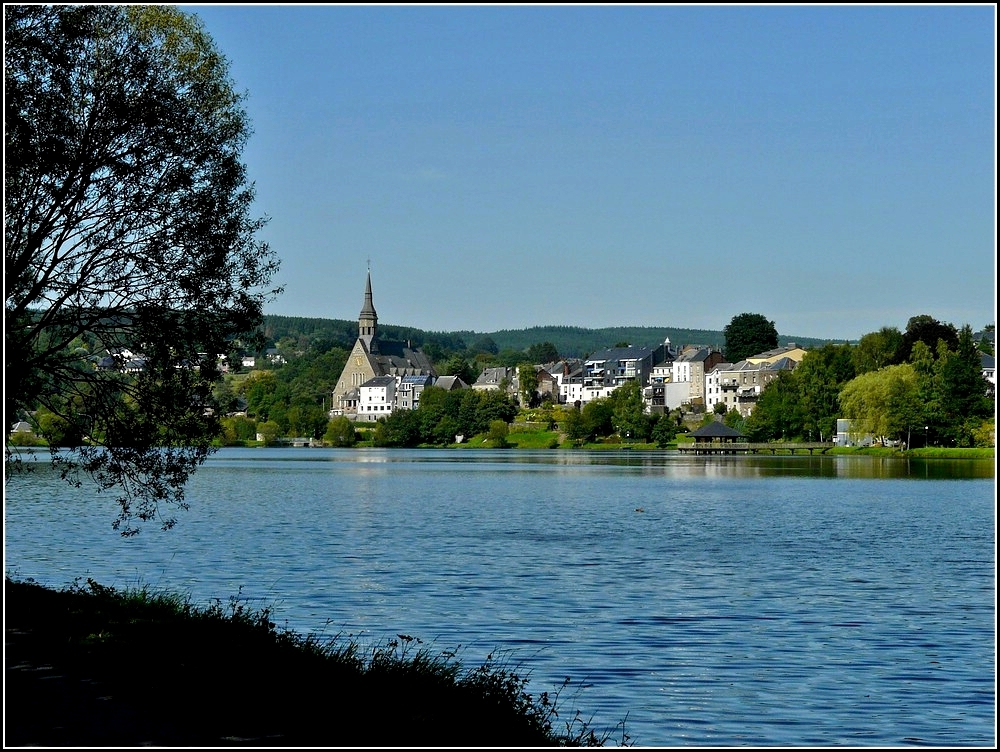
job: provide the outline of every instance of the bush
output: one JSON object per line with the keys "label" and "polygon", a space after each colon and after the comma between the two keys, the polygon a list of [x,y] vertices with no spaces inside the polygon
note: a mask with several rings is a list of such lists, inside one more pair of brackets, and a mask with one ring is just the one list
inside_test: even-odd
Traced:
{"label": "bush", "polygon": [[509,445],[507,440],[509,433],[509,428],[507,423],[501,420],[495,420],[490,422],[489,429],[487,433],[487,440],[492,447],[497,448],[505,448]]}

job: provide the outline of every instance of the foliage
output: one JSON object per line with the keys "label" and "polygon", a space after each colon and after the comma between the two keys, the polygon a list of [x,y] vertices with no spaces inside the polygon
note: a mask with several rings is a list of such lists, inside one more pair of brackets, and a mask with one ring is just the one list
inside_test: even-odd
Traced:
{"label": "foliage", "polygon": [[380,447],[413,447],[419,445],[422,439],[420,408],[416,410],[410,410],[396,411],[376,423],[373,438],[373,445]]}
{"label": "foliage", "polygon": [[336,416],[329,421],[327,430],[322,438],[325,442],[334,447],[353,447],[357,442],[357,435],[353,424],[346,416]]}
{"label": "foliage", "polygon": [[260,441],[267,445],[273,445],[283,432],[280,424],[272,420],[268,420],[257,424],[256,430]]}
{"label": "foliage", "polygon": [[612,403],[612,425],[620,437],[630,440],[644,442],[648,440],[653,426],[653,419],[645,414],[645,405],[642,393],[642,387],[638,381],[632,380],[626,382],[612,393],[609,398]]}
{"label": "foliage", "polygon": [[979,333],[978,344],[979,351],[991,356],[995,355],[995,324],[989,324]]}
{"label": "foliage", "polygon": [[[466,667],[456,660],[457,650],[430,650],[416,637],[404,633],[366,647],[349,636],[302,635],[277,627],[271,607],[256,607],[241,593],[201,608],[186,597],[142,587],[121,591],[89,580],[61,592],[7,579],[4,597],[6,622],[19,631],[19,648],[41,658],[62,673],[89,677],[103,695],[102,702],[93,703],[94,722],[75,732],[74,743],[129,747],[140,745],[195,747],[231,746],[234,742],[294,747],[328,747],[332,741],[349,747],[386,746],[475,747],[485,743],[503,746],[600,746],[609,740],[611,731],[599,733],[575,711],[565,711],[562,696],[570,680],[536,697],[527,692],[528,676],[506,655],[491,653],[481,665]],[[39,702],[37,693],[8,698],[4,740],[18,739],[29,728],[44,729],[45,738],[58,739],[65,703]],[[122,724],[115,713],[132,703],[151,708],[167,706],[183,695],[187,702],[182,724],[157,713],[140,714]],[[218,713],[218,697],[227,697],[227,713]],[[260,687],[282,687],[282,692],[262,692]],[[146,654],[140,666],[134,659],[138,650]]]}
{"label": "foliage", "polygon": [[537,391],[538,387],[538,374],[532,363],[520,363],[517,368],[519,396],[521,401],[521,405],[526,408],[535,407],[539,402]]}
{"label": "foliage", "polygon": [[222,443],[228,446],[235,446],[244,445],[248,442],[256,441],[257,427],[256,421],[243,415],[226,416],[221,420],[222,430]]}
{"label": "foliage", "polygon": [[899,364],[902,360],[904,345],[903,334],[895,327],[884,327],[877,332],[865,334],[853,349],[852,356],[855,373],[859,375],[891,365]]}
{"label": "foliage", "polygon": [[923,424],[922,404],[919,399],[919,392],[917,372],[911,364],[900,364],[861,375],[846,385],[840,398],[844,416],[852,421],[852,433],[858,435],[870,435],[876,438],[909,439],[908,432],[917,426]]}
{"label": "foliage", "polygon": [[978,447],[995,447],[995,417],[992,417],[980,423],[979,427],[974,427],[971,431],[973,446]]}
{"label": "foliage", "polygon": [[581,409],[582,415],[588,438],[593,438],[601,436],[609,436],[614,433],[614,405],[609,398],[599,398],[586,403]]}
{"label": "foliage", "polygon": [[841,415],[839,396],[842,387],[855,376],[855,368],[852,348],[848,345],[837,345],[829,344],[820,348],[808,351],[793,373],[800,399],[803,437],[810,440],[830,439],[836,432],[836,421]]}
{"label": "foliage", "polygon": [[677,432],[677,423],[670,416],[665,414],[660,417],[652,428],[650,438],[658,447],[663,448],[672,442],[676,438]]}
{"label": "foliage", "polygon": [[577,444],[581,443],[589,437],[589,429],[585,420],[581,409],[571,408],[566,414],[561,423],[564,432],[568,440]]}
{"label": "foliage", "polygon": [[495,420],[490,423],[486,436],[487,441],[493,448],[504,448],[508,446],[508,442],[509,426],[504,420]]}
{"label": "foliage", "polygon": [[778,334],[773,321],[768,321],[762,314],[752,313],[742,313],[733,317],[729,324],[724,328],[723,333],[725,340],[724,352],[727,360],[732,363],[737,363],[753,355],[773,349],[778,346]]}
{"label": "foliage", "polygon": [[462,379],[465,384],[470,385],[475,382],[479,375],[465,358],[457,354],[450,357],[443,366],[438,371],[439,375],[444,376],[456,376]]}
{"label": "foliage", "polygon": [[[164,529],[175,523],[163,505],[185,508],[183,489],[187,477],[204,461],[220,429],[210,387],[219,378],[218,357],[232,353],[237,338],[252,339],[278,262],[268,247],[254,239],[265,221],[248,215],[254,194],[239,157],[251,129],[223,57],[195,18],[168,6],[5,6],[5,420],[8,427],[24,412],[43,406],[68,424],[53,460],[75,484],[86,474],[103,489],[118,488],[119,514],[113,526],[127,535],[138,531],[132,523],[160,518]],[[82,342],[113,359],[110,367],[97,368],[78,345]],[[128,352],[143,356],[141,370],[129,373],[122,368]]]}
{"label": "foliage", "polygon": [[470,389],[447,391],[438,387],[430,386],[423,391],[417,410],[397,410],[376,423],[374,441],[377,446],[390,447],[414,447],[422,444],[445,445],[453,443],[456,435],[472,436],[486,433],[493,422],[498,421],[509,424],[517,414],[517,407],[504,392],[496,390],[479,391]]}
{"label": "foliage", "polygon": [[799,383],[794,371],[783,371],[763,389],[754,409],[746,421],[744,429],[749,441],[762,442],[776,440],[787,440],[802,437],[804,429],[804,418]]}
{"label": "foliage", "polygon": [[737,409],[731,409],[723,416],[723,423],[727,426],[736,430],[745,436],[745,428],[747,420]]}
{"label": "foliage", "polygon": [[897,362],[905,362],[910,360],[913,347],[916,342],[923,342],[933,354],[938,352],[938,343],[943,341],[949,350],[955,350],[958,344],[958,333],[954,325],[941,322],[926,314],[912,317],[908,320]]}
{"label": "foliage", "polygon": [[941,433],[943,438],[953,446],[973,446],[973,431],[987,418],[994,413],[995,401],[988,396],[987,385],[982,376],[981,358],[972,335],[971,327],[966,325],[960,330],[955,350],[941,353],[937,365],[937,376],[940,380],[939,399],[941,415],[943,421]]}
{"label": "foliage", "polygon": [[[949,446],[966,447],[975,445],[983,424],[995,411],[995,397],[990,384],[982,378],[981,356],[969,326],[965,325],[956,335],[954,350],[947,345],[947,334],[953,327],[935,322],[927,317],[914,317],[911,321],[913,332],[925,332],[925,338],[913,339],[908,362],[862,374],[845,386],[840,397],[845,416],[856,421],[857,431],[904,441],[909,447],[913,431],[923,432],[926,439]],[[924,339],[934,339],[934,349]]]}
{"label": "foliage", "polygon": [[546,341],[534,344],[528,347],[526,352],[528,361],[533,364],[542,364],[555,362],[559,360],[559,352],[555,345],[551,342]]}

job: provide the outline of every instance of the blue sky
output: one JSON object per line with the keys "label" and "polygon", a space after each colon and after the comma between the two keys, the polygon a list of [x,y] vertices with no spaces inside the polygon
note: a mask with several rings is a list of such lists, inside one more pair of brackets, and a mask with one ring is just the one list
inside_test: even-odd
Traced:
{"label": "blue sky", "polygon": [[267,308],[267,314],[356,319],[369,260],[380,322],[437,331],[518,329],[539,325],[723,328],[737,313],[762,313],[785,335],[850,340],[921,314],[977,330],[996,319],[996,15],[994,6],[189,6],[226,56],[255,128],[244,157],[257,190],[257,214],[271,217],[263,236],[281,256],[284,294]]}

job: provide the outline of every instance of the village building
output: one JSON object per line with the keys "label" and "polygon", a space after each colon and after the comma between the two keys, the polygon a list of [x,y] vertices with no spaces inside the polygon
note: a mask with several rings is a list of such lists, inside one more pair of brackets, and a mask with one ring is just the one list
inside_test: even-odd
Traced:
{"label": "village building", "polygon": [[[367,276],[363,303],[358,322],[359,334],[332,395],[331,415],[341,415],[364,420],[377,420],[378,410],[368,409],[381,405],[375,398],[381,396],[380,389],[389,390],[380,382],[369,384],[372,379],[391,376],[394,382],[408,376],[437,376],[430,360],[421,350],[410,347],[410,343],[382,339],[379,335],[378,318],[373,302],[370,270]],[[362,396],[362,386],[367,388]],[[393,401],[395,398],[395,387],[393,387]],[[392,402],[385,405],[391,409]]]}
{"label": "village building", "polygon": [[791,357],[780,356],[773,360],[769,360],[757,355],[735,364],[722,363],[715,366],[705,377],[705,402],[707,411],[714,411],[717,403],[725,404],[726,412],[736,410],[744,417],[749,417],[765,386],[779,376],[781,372],[793,370],[799,362]]}
{"label": "village building", "polygon": [[724,360],[722,353],[712,348],[699,346],[686,346],[673,361],[671,383],[685,383],[689,385],[686,401],[693,405],[701,406],[705,404],[705,375]]}

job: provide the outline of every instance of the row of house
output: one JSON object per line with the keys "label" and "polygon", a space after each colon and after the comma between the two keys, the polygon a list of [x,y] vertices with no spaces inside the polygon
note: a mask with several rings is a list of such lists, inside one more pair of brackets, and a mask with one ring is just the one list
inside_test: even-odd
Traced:
{"label": "row of house", "polygon": [[[630,380],[640,383],[649,414],[662,413],[687,405],[713,410],[719,402],[748,416],[763,388],[783,371],[794,369],[806,351],[794,344],[763,353],[736,364],[725,363],[719,351],[706,347],[685,347],[678,354],[667,339],[659,348],[634,347],[614,348],[596,352],[586,359],[565,360],[535,366],[538,399],[581,407],[591,401],[607,397]],[[467,385],[456,376],[438,377],[432,374],[389,374],[370,377],[350,393],[350,406],[353,410],[341,408],[335,414],[345,414],[359,421],[375,421],[397,410],[417,409],[422,390],[432,385],[446,389],[503,390],[517,400],[520,394],[518,373],[515,367],[486,368],[472,385]]]}
{"label": "row of house", "polygon": [[[538,397],[550,396],[553,402],[581,407],[592,400],[604,398],[629,381],[638,381],[649,413],[662,413],[688,405],[713,410],[719,402],[746,415],[750,413],[763,388],[782,371],[794,368],[807,351],[794,344],[763,353],[736,364],[725,363],[721,351],[705,346],[686,346],[676,353],[668,339],[658,348],[632,347],[610,349],[597,352],[582,361],[568,361],[536,366],[539,379]],[[505,377],[513,394],[517,392],[516,369],[489,369],[495,373],[484,373],[472,388],[489,388],[503,381],[496,372],[507,370]]]}
{"label": "row of house", "polygon": [[[668,338],[659,347],[615,347],[597,352],[584,359],[569,359],[535,366],[538,399],[580,407],[610,394],[629,381],[639,382],[649,414],[663,413],[687,405],[713,412],[719,404],[749,417],[766,385],[785,372],[793,370],[803,359],[807,351],[794,342],[729,364],[719,350],[706,346],[686,346],[676,351]],[[385,342],[379,336],[369,273],[359,323],[359,337],[333,394],[331,415],[346,415],[359,421],[375,421],[397,410],[417,409],[421,392],[431,385],[448,389],[503,390],[518,400],[520,393],[516,367],[486,368],[471,386],[452,376],[438,378],[429,360],[418,350],[410,349],[409,343]],[[983,376],[995,385],[994,357],[983,355]]]}

